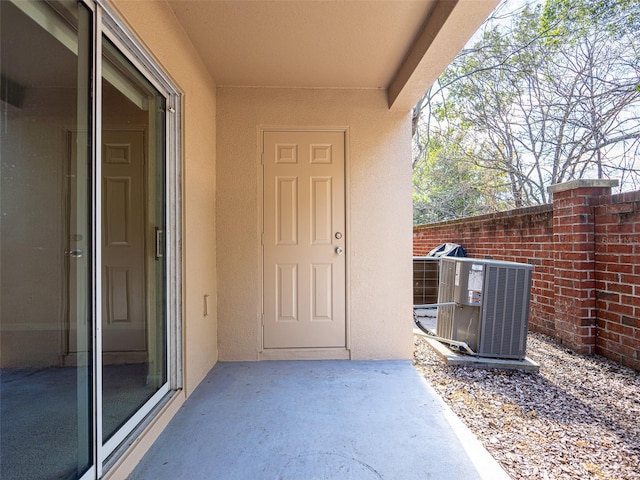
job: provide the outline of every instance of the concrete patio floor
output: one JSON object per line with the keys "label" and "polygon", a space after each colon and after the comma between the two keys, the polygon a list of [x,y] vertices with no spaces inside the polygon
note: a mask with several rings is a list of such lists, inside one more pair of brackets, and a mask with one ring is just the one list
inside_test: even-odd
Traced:
{"label": "concrete patio floor", "polygon": [[243,480],[281,479],[306,480],[316,479],[365,480],[374,479],[501,480],[509,477],[454,414],[448,408],[408,361],[265,361],[258,362],[218,363],[186,402],[131,475],[130,480],[198,479]]}

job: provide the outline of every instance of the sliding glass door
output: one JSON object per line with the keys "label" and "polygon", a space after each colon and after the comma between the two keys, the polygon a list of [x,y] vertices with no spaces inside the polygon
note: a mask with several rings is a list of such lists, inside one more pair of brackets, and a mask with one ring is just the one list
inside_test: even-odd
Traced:
{"label": "sliding glass door", "polygon": [[88,470],[93,461],[93,370],[92,268],[91,149],[92,126],[91,81],[92,53],[89,47],[92,34],[92,13],[82,4],[73,3],[64,8],[58,4],[55,9],[43,3],[1,1],[0,6],[1,109],[0,232],[0,478],[5,479],[41,479],[78,477]]}
{"label": "sliding glass door", "polygon": [[121,453],[121,448],[157,404],[179,385],[179,253],[175,231],[179,221],[177,144],[176,93],[157,70],[129,59],[128,49],[137,48],[111,14],[92,1],[56,1],[0,0],[0,402],[0,479],[100,478],[106,462]]}
{"label": "sliding glass door", "polygon": [[129,428],[117,433],[167,382],[166,367],[165,281],[164,256],[164,190],[165,134],[164,130],[165,98],[117,49],[107,38],[102,41],[102,249],[102,415],[102,439],[109,444],[109,452],[120,443]]}

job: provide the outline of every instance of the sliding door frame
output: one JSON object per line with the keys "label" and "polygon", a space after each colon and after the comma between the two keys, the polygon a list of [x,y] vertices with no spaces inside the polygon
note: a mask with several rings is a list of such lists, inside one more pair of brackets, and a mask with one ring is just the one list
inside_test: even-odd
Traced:
{"label": "sliding door frame", "polygon": [[166,212],[165,217],[165,238],[166,246],[165,259],[167,283],[167,297],[166,301],[168,329],[168,363],[171,368],[167,370],[170,390],[182,389],[182,327],[181,323],[182,313],[182,169],[181,161],[182,141],[182,95],[172,81],[160,68],[137,40],[117,17],[104,0],[96,0],[102,15],[102,32],[120,51],[166,98],[165,124],[166,128],[165,163],[166,172],[165,197]]}
{"label": "sliding door frame", "polygon": [[[166,398],[183,387],[182,332],[182,282],[181,149],[181,94],[170,79],[160,68],[110,7],[105,0],[82,0],[94,13],[93,46],[93,86],[94,98],[92,123],[93,131],[92,145],[93,167],[91,208],[93,212],[93,271],[92,314],[94,329],[94,406],[94,468],[89,470],[81,479],[100,478],[106,470],[127,448],[146,422],[151,420],[156,407]],[[103,314],[102,291],[102,201],[102,41],[104,35],[166,99],[166,109],[164,113],[165,131],[165,207],[164,230],[166,250],[163,254],[166,288],[165,308],[166,320],[166,363],[167,381],[107,442],[103,443],[102,413],[102,318]]]}

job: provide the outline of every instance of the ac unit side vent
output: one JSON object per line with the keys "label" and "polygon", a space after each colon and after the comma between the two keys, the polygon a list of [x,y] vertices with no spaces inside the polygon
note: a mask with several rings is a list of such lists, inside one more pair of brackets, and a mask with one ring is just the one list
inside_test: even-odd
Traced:
{"label": "ac unit side vent", "polygon": [[[454,297],[455,263],[451,262],[441,262],[439,276],[438,299],[438,304],[453,302]],[[455,312],[455,305],[446,305],[438,307],[436,329],[436,334],[440,337],[455,340],[454,320]]]}
{"label": "ac unit side vent", "polygon": [[413,305],[425,305],[437,303],[438,287],[438,281],[439,259],[435,257],[414,257],[413,262]]}

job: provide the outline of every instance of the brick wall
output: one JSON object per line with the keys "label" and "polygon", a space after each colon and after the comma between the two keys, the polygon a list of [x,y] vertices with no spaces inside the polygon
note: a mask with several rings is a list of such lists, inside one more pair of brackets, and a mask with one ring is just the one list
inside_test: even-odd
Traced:
{"label": "brick wall", "polygon": [[595,227],[595,300],[597,315],[596,352],[640,370],[640,191],[612,196],[603,196],[593,200],[595,216],[597,220]]}
{"label": "brick wall", "polygon": [[611,196],[611,188],[616,182],[580,180],[552,186],[553,204],[434,224],[414,227],[414,256],[423,256],[441,243],[450,242],[462,244],[470,257],[520,262],[534,265],[530,311],[530,328],[555,337],[562,343],[582,353],[598,353],[640,370],[640,261],[640,195],[640,191]]}

